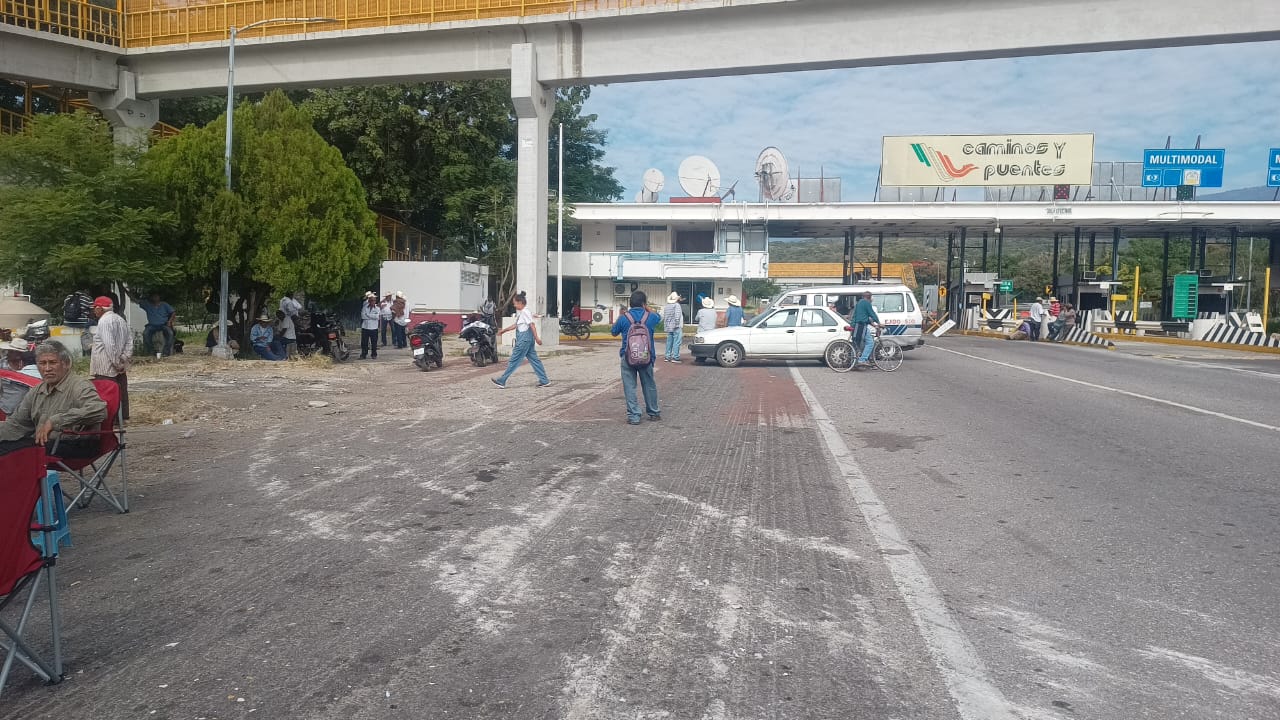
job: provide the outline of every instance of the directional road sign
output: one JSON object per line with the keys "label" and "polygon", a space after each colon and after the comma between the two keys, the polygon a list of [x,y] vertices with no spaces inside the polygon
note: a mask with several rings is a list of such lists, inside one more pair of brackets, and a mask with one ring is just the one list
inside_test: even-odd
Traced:
{"label": "directional road sign", "polygon": [[1144,151],[1142,187],[1174,187],[1183,186],[1222,187],[1225,161],[1225,149],[1148,149]]}
{"label": "directional road sign", "polygon": [[1012,280],[1002,280],[999,285],[999,291],[1002,293],[1013,293],[1013,284]]}
{"label": "directional road sign", "polygon": [[1280,148],[1273,148],[1269,150],[1268,163],[1268,180],[1267,185],[1270,187],[1280,187]]}

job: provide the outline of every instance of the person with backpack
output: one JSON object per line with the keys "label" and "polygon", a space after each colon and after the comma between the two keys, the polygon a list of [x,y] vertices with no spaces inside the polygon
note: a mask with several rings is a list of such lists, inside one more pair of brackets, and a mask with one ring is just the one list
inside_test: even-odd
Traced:
{"label": "person with backpack", "polygon": [[646,413],[651,421],[661,421],[657,387],[654,377],[654,365],[656,354],[653,337],[654,331],[662,318],[646,309],[647,295],[638,289],[630,295],[629,309],[616,320],[611,329],[612,336],[623,336],[620,350],[622,383],[626,403],[628,423],[632,425],[640,425],[640,406],[637,400],[637,379],[642,388]]}
{"label": "person with backpack", "polygon": [[521,290],[513,299],[516,312],[514,325],[505,327],[497,333],[499,337],[514,328],[517,333],[506,371],[498,378],[490,380],[500,388],[504,388],[508,379],[524,360],[528,360],[538,380],[538,387],[549,387],[551,383],[537,354],[535,345],[541,345],[542,341],[538,332],[536,318],[527,308],[527,294]]}

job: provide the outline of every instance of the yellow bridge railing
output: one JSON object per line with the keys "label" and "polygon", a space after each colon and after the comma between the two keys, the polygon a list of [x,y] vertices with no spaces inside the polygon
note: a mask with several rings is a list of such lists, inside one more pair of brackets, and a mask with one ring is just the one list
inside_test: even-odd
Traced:
{"label": "yellow bridge railing", "polygon": [[[223,2],[187,0],[0,0],[0,22],[90,41],[131,48],[226,40],[231,26],[240,27],[261,20],[282,17],[334,17],[334,22],[302,24],[273,24],[254,29],[248,36],[258,37],[316,30],[342,30],[482,19],[522,17],[647,6],[675,6],[690,0],[231,0]],[[123,11],[102,5],[123,2]]]}
{"label": "yellow bridge railing", "polygon": [[105,0],[113,6],[104,8],[103,4],[82,0],[1,0],[0,5],[0,22],[86,41],[118,46],[122,45],[122,15],[111,0]]}
{"label": "yellow bridge railing", "polygon": [[444,242],[437,237],[383,213],[378,213],[377,222],[377,230],[388,242],[388,260],[430,260],[435,259],[436,252],[444,250]]}

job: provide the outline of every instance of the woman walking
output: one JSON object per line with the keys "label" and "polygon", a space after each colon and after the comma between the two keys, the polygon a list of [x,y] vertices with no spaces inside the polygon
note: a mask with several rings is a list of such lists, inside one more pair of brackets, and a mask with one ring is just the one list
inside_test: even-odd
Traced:
{"label": "woman walking", "polygon": [[522,291],[512,299],[516,310],[515,324],[502,329],[498,334],[500,336],[515,328],[516,336],[506,371],[498,378],[490,380],[500,388],[505,388],[506,381],[525,359],[528,360],[538,380],[538,387],[549,387],[551,383],[537,354],[535,346],[542,344],[534,317],[527,307],[526,293]]}

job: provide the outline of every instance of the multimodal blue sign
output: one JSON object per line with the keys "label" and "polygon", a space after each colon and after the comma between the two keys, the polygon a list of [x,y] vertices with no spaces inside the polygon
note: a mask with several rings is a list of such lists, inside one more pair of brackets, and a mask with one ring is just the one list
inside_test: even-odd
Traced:
{"label": "multimodal blue sign", "polygon": [[1280,148],[1273,148],[1269,150],[1268,163],[1268,180],[1267,185],[1270,187],[1280,187]]}
{"label": "multimodal blue sign", "polygon": [[1222,187],[1225,162],[1225,149],[1148,149],[1144,151],[1142,187],[1174,187],[1186,185],[1205,187]]}

